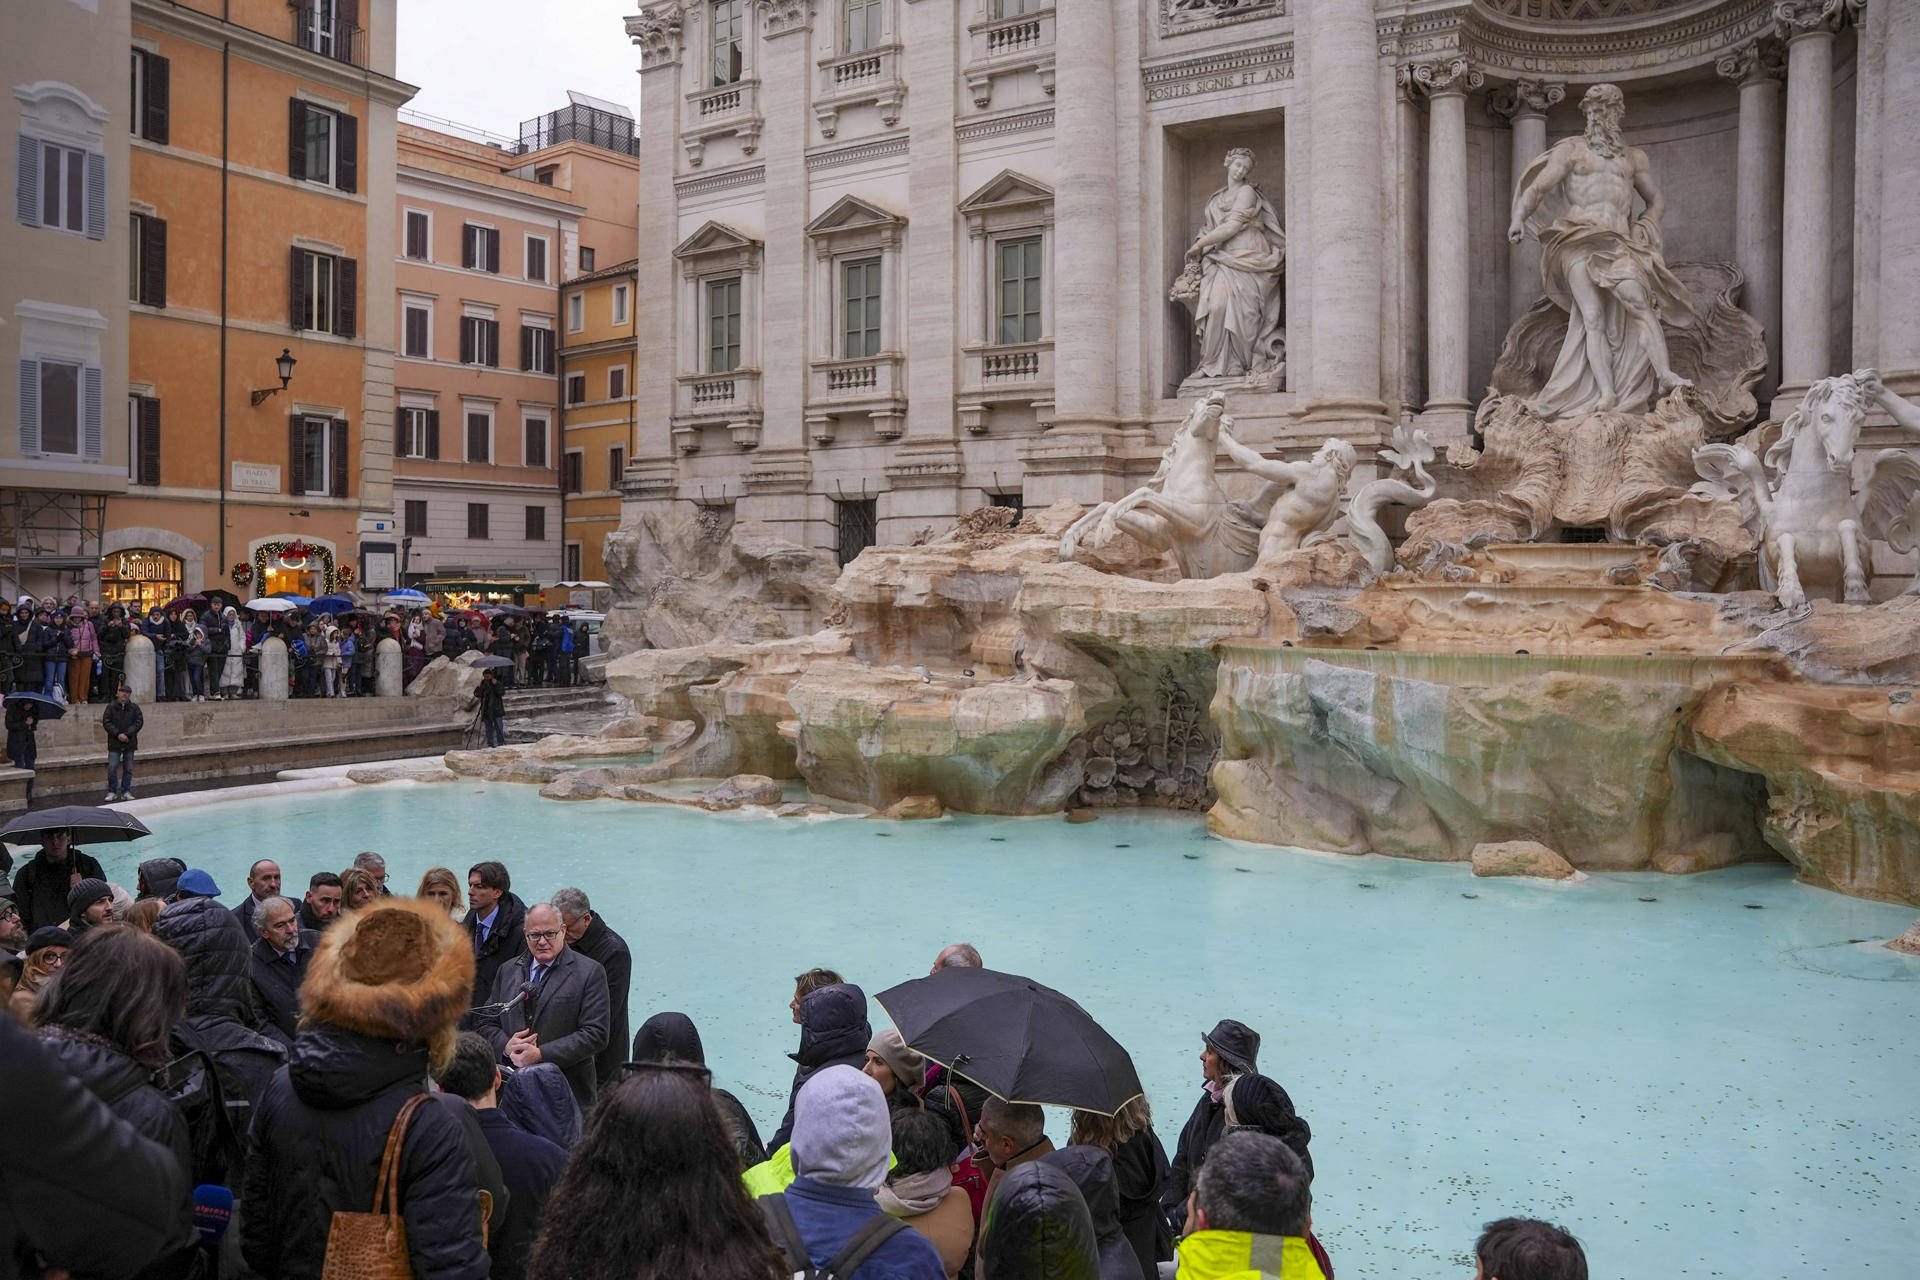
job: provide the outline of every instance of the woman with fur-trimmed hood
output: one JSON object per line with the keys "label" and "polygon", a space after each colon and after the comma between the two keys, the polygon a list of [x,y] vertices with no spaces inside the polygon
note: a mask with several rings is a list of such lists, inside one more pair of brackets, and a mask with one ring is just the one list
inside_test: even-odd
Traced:
{"label": "woman with fur-trimmed hood", "polygon": [[[258,1100],[249,1137],[242,1247],[246,1262],[267,1280],[318,1280],[333,1213],[373,1211],[382,1154],[392,1122],[408,1098],[428,1091],[428,1069],[446,1066],[471,995],[474,959],[467,935],[436,902],[387,897],[344,917],[322,936],[301,991],[302,1017],[285,1066]],[[403,1144],[397,1178],[411,1264],[416,1280],[487,1280],[490,1262],[482,1240],[478,1175],[466,1133],[448,1109],[426,1105],[416,1110]]]}

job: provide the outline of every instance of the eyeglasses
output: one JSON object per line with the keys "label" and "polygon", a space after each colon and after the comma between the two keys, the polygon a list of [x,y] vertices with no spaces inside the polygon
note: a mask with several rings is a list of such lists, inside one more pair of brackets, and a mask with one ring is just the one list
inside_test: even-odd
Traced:
{"label": "eyeglasses", "polygon": [[524,936],[530,941],[550,941],[562,937],[562,931],[557,930],[527,932]]}

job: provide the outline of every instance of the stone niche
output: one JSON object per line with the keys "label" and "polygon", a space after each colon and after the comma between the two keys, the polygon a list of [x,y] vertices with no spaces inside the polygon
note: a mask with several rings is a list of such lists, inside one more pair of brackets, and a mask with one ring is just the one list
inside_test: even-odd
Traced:
{"label": "stone niche", "polygon": [[[1164,319],[1160,379],[1162,396],[1173,399],[1201,358],[1190,311],[1167,296],[1182,268],[1185,251],[1201,228],[1209,198],[1226,183],[1225,158],[1231,149],[1246,148],[1256,158],[1250,181],[1262,191],[1278,212],[1283,231],[1288,231],[1282,112],[1278,109],[1168,126],[1162,134],[1164,179],[1160,204],[1162,243],[1160,279],[1150,282],[1154,295],[1160,299]],[[1234,401],[1244,411],[1258,398],[1242,393]],[[1282,331],[1287,313],[1286,279],[1282,281]]]}

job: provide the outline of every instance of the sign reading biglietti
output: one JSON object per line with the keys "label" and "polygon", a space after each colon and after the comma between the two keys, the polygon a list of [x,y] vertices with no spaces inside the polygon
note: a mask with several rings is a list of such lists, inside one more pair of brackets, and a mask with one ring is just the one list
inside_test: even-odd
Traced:
{"label": "sign reading biglietti", "polygon": [[277,493],[281,491],[281,468],[277,465],[234,461],[231,465],[231,475],[230,488],[239,491]]}

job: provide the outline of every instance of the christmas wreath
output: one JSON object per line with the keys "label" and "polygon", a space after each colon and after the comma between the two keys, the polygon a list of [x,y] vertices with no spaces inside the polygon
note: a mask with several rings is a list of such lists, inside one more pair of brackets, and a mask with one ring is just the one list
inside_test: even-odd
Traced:
{"label": "christmas wreath", "polygon": [[252,567],[244,561],[235,563],[231,568],[230,577],[235,586],[244,587],[253,579],[254,573]]}
{"label": "christmas wreath", "polygon": [[252,576],[263,585],[267,580],[267,566],[270,561],[277,560],[288,569],[297,570],[318,569],[323,591],[333,591],[350,583],[352,570],[348,568],[336,568],[332,551],[325,547],[309,544],[297,538],[284,541],[270,541],[259,544],[253,551]]}

